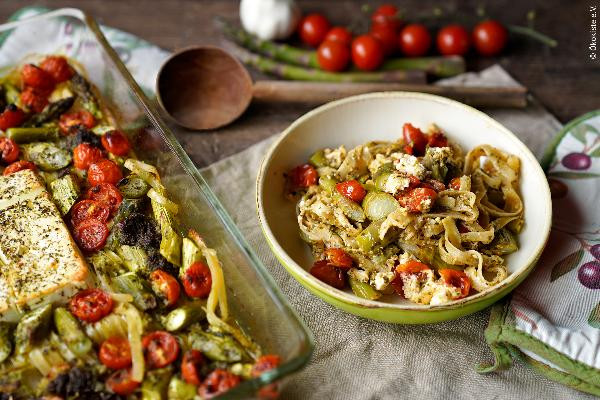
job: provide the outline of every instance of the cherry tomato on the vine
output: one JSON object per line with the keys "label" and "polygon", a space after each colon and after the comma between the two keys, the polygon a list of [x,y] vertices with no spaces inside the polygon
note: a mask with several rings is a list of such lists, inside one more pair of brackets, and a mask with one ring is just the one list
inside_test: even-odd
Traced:
{"label": "cherry tomato on the vine", "polygon": [[387,56],[393,54],[396,50],[398,45],[397,40],[397,34],[396,30],[389,26],[385,25],[375,25],[370,29],[370,34],[380,42],[382,46],[384,55]]}
{"label": "cherry tomato on the vine", "polygon": [[403,28],[399,36],[399,45],[403,54],[410,57],[417,57],[424,56],[429,50],[431,43],[431,36],[428,30],[424,25],[418,24],[410,24]]}
{"label": "cherry tomato on the vine", "polygon": [[321,14],[313,13],[306,16],[300,21],[299,28],[299,34],[302,41],[309,46],[316,47],[324,40],[331,26],[327,18]]}
{"label": "cherry tomato on the vine", "polygon": [[330,29],[325,37],[324,41],[340,41],[350,47],[352,40],[352,34],[349,30],[344,27],[337,26]]}
{"label": "cherry tomato on the vine", "polygon": [[437,37],[437,44],[439,52],[444,55],[463,55],[468,52],[470,45],[470,36],[466,29],[460,25],[453,24],[455,25],[448,25],[439,31]]}
{"label": "cherry tomato on the vine", "polygon": [[328,71],[336,72],[344,70],[347,66],[350,60],[350,51],[348,45],[340,41],[324,40],[319,46],[317,52],[317,59],[320,67],[325,70]]}
{"label": "cherry tomato on the vine", "polygon": [[373,70],[379,67],[383,61],[384,57],[383,47],[380,41],[370,35],[361,35],[353,40],[352,45],[352,61],[357,68],[368,71]]}
{"label": "cherry tomato on the vine", "polygon": [[485,56],[494,56],[500,54],[506,45],[508,38],[508,30],[501,24],[494,20],[488,20],[480,23],[474,27],[472,37],[474,46],[478,53]]}
{"label": "cherry tomato on the vine", "polygon": [[396,32],[401,28],[402,22],[399,16],[399,10],[395,5],[391,4],[383,4],[377,8],[374,12],[371,17],[372,26],[383,26],[392,28]]}

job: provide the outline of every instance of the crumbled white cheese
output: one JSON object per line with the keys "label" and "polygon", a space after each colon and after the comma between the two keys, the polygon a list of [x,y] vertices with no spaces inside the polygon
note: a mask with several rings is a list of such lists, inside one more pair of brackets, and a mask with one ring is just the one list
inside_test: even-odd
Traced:
{"label": "crumbled white cheese", "polygon": [[324,155],[326,159],[329,166],[333,168],[339,168],[345,158],[347,153],[344,144],[338,148],[334,149],[330,149],[328,148],[324,149]]}
{"label": "crumbled white cheese", "polygon": [[348,270],[348,276],[351,278],[364,283],[368,283],[369,279],[369,275],[367,271],[360,269],[356,268],[352,268]]}
{"label": "crumbled white cheese", "polygon": [[430,211],[433,205],[433,202],[431,198],[427,197],[422,200],[419,205],[419,210],[420,208],[421,212],[425,213]]}
{"label": "crumbled white cheese", "polygon": [[372,280],[372,284],[375,288],[377,290],[385,290],[389,284],[395,277],[395,273],[393,272],[377,272],[374,276]]}
{"label": "crumbled white cheese", "polygon": [[408,154],[400,153],[392,153],[391,156],[394,160],[395,169],[407,175],[411,175],[415,176],[420,179],[425,178],[426,168],[419,161],[416,157]]}
{"label": "crumbled white cheese", "polygon": [[408,177],[401,175],[397,173],[391,173],[388,177],[384,185],[383,190],[388,193],[395,195],[401,191],[409,187],[410,183],[410,179]]}

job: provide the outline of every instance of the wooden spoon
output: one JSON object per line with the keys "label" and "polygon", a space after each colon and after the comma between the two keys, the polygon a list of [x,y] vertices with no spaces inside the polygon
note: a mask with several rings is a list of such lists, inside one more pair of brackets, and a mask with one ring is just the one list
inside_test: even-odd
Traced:
{"label": "wooden spoon", "polygon": [[157,96],[159,104],[175,122],[188,129],[200,130],[215,129],[231,123],[245,111],[253,98],[261,101],[319,103],[363,93],[383,91],[407,91],[431,93],[449,97],[478,107],[525,107],[527,90],[523,87],[481,87],[441,86],[422,84],[400,83],[338,83],[283,81],[259,81],[254,84],[247,70],[239,61],[224,50],[217,47],[205,46],[198,46],[181,50],[167,59],[160,69],[157,78]]}

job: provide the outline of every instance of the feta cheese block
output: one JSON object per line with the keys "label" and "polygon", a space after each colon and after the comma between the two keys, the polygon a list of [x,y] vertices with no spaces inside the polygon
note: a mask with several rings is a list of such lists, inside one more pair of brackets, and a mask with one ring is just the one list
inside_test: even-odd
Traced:
{"label": "feta cheese block", "polygon": [[90,274],[85,260],[72,238],[69,231],[42,180],[32,170],[24,170],[0,178],[0,320],[16,321],[23,312],[50,302],[65,303],[76,291],[89,285]]}

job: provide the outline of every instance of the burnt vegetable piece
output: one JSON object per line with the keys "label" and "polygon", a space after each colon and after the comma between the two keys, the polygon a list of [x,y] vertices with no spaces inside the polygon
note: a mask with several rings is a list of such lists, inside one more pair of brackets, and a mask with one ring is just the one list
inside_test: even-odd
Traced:
{"label": "burnt vegetable piece", "polygon": [[92,371],[79,367],[74,367],[59,375],[47,385],[47,392],[59,396],[64,399],[107,400],[120,400],[124,398],[116,394],[103,391],[97,391],[97,379]]}
{"label": "burnt vegetable piece", "polygon": [[116,226],[119,231],[119,238],[122,244],[134,246],[139,246],[145,249],[150,248],[158,248],[161,240],[157,227],[153,220],[145,215],[140,213],[132,213],[123,221]]}
{"label": "burnt vegetable piece", "polygon": [[147,253],[148,255],[148,269],[150,272],[155,270],[160,269],[168,273],[173,276],[178,276],[179,268],[171,263],[165,258],[160,254],[160,252],[154,249],[148,249]]}
{"label": "burnt vegetable piece", "polygon": [[117,224],[128,218],[131,214],[136,213],[142,213],[146,204],[146,199],[136,199],[124,198],[121,203],[113,220],[113,224]]}
{"label": "burnt vegetable piece", "polygon": [[37,127],[45,123],[56,119],[62,114],[71,108],[75,100],[75,96],[70,96],[49,104],[42,112],[33,115],[21,126],[26,127]]}
{"label": "burnt vegetable piece", "polygon": [[72,127],[70,131],[75,129],[75,145],[78,145],[82,143],[87,143],[98,148],[102,148],[101,142],[101,138],[97,134],[81,125],[77,125]]}

